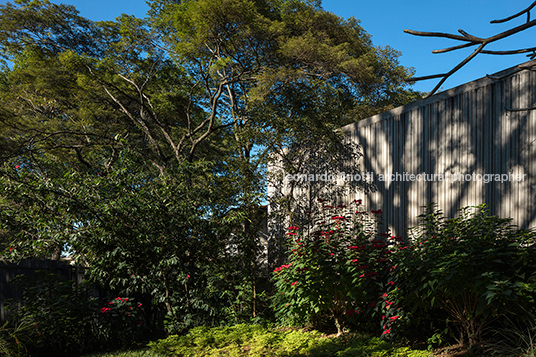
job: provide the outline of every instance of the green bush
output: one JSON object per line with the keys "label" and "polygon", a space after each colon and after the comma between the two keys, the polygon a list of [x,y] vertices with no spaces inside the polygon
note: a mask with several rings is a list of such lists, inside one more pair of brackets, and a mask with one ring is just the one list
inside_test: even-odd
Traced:
{"label": "green bush", "polygon": [[390,278],[390,272],[393,268],[392,255],[396,250],[404,248],[399,237],[392,237],[388,234],[378,232],[378,226],[382,212],[374,210],[370,212],[359,211],[361,200],[356,200],[350,207],[342,206],[331,206],[320,200],[320,209],[312,215],[309,226],[300,228],[295,226],[289,228],[289,263],[275,269],[274,276],[276,291],[273,300],[273,307],[280,322],[302,324],[321,319],[328,319],[334,321],[340,334],[347,324],[358,324],[381,334],[384,338],[393,334],[392,325],[402,319],[403,312],[389,300],[389,293],[396,288]]}
{"label": "green bush", "polygon": [[17,357],[26,355],[26,348],[22,342],[20,341],[19,336],[23,336],[26,332],[28,326],[20,325],[9,327],[7,322],[0,327],[0,356],[9,357]]}
{"label": "green bush", "polygon": [[429,206],[426,213],[421,217],[422,223],[414,229],[415,238],[410,249],[400,250],[395,256],[397,267],[392,273],[393,279],[399,289],[395,298],[407,310],[418,316],[434,314],[438,309],[446,313],[450,329],[457,332],[458,340],[461,344],[468,342],[470,347],[477,344],[481,341],[484,328],[488,323],[504,314],[523,316],[523,309],[533,310],[536,285],[536,254],[535,235],[533,231],[518,229],[510,224],[511,220],[492,216],[483,206],[462,209],[458,217],[447,220],[434,206]]}
{"label": "green bush", "polygon": [[[44,356],[69,356],[112,348],[124,348],[149,339],[150,336],[154,336],[148,328],[145,316],[142,310],[142,304],[126,297],[114,299],[103,306],[93,296],[93,287],[86,283],[77,284],[71,281],[62,281],[57,275],[38,270],[31,276],[18,276],[12,282],[24,291],[20,300],[14,302],[16,311],[9,319],[10,329],[0,335],[0,352],[2,347],[2,338],[16,344],[22,352],[27,350],[29,355]],[[8,334],[12,329],[16,332]]]}
{"label": "green bush", "polygon": [[98,340],[106,346],[120,347],[125,348],[137,341],[144,341],[144,334],[151,333],[145,329],[146,324],[142,309],[142,303],[136,302],[134,299],[126,297],[117,297],[108,302],[102,307],[99,310],[95,331]]}
{"label": "green bush", "polygon": [[18,342],[26,347],[30,355],[35,354],[42,356],[67,356],[84,352],[94,348],[96,342],[92,328],[96,310],[96,301],[92,296],[89,285],[83,284],[76,284],[71,281],[61,281],[57,275],[37,270],[31,277],[19,276],[11,282],[23,289],[23,294],[21,300],[16,302],[22,306],[10,318],[10,323],[14,326],[24,326],[25,330],[24,335],[20,334]]}
{"label": "green bush", "polygon": [[338,356],[342,357],[389,356],[425,357],[430,355],[425,351],[414,350],[404,347],[397,347],[385,341],[360,335],[350,334],[335,338],[329,338],[316,331],[306,332],[301,330],[285,329],[270,329],[256,325],[248,325],[242,324],[229,327],[221,327],[213,328],[199,327],[192,329],[188,335],[184,336],[174,335],[162,340],[151,342],[149,345],[153,351],[166,356],[285,356]]}

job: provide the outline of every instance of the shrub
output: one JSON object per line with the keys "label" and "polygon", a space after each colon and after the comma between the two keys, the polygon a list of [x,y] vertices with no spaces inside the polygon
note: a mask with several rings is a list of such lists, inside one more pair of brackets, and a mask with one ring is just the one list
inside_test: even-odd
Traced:
{"label": "shrub", "polygon": [[99,341],[105,345],[125,348],[137,341],[144,341],[144,334],[149,334],[150,332],[145,330],[144,326],[146,325],[142,310],[142,303],[136,302],[134,299],[126,297],[116,297],[115,299],[105,304],[99,310],[95,332]]}
{"label": "shrub", "polygon": [[92,330],[96,309],[96,301],[92,296],[90,288],[87,284],[76,284],[71,281],[61,281],[57,275],[37,270],[31,277],[19,276],[13,282],[24,290],[20,303],[22,307],[10,318],[10,323],[15,326],[24,326],[24,334],[19,334],[18,344],[23,344],[30,354],[35,354],[41,356],[68,356],[85,352],[94,348],[96,341]]}
{"label": "shrub", "polygon": [[125,348],[140,342],[148,341],[150,337],[163,336],[154,331],[155,324],[149,325],[143,304],[132,298],[118,297],[109,302],[99,303],[93,296],[93,287],[86,282],[78,284],[71,281],[62,281],[59,276],[42,271],[38,271],[30,276],[18,276],[12,282],[24,291],[20,300],[14,301],[19,307],[9,319],[10,328],[0,329],[0,352],[2,347],[2,339],[16,345],[21,350],[27,349],[30,355],[47,356],[69,356],[112,348]]}
{"label": "shrub", "polygon": [[[393,313],[399,310],[386,299],[390,290],[395,289],[389,281],[389,272],[393,266],[391,255],[401,242],[401,238],[391,237],[386,233],[379,233],[377,228],[382,211],[360,212],[361,200],[354,201],[350,209],[345,206],[331,206],[319,199],[320,209],[313,213],[309,226],[300,228],[295,226],[289,227],[289,263],[273,270],[276,292],[273,301],[273,306],[280,323],[306,323],[323,316],[333,320],[340,335],[346,323],[365,320],[360,316],[365,316],[367,321],[380,321],[379,317],[383,316],[382,323],[374,323],[376,327],[382,326],[384,336],[391,333],[390,325],[402,315]],[[390,312],[386,319],[385,310]]]}
{"label": "shrub", "polygon": [[0,356],[9,357],[15,357],[22,356],[26,355],[26,348],[23,343],[19,341],[19,337],[26,333],[26,326],[20,324],[14,327],[9,327],[7,322],[0,327]]}
{"label": "shrub", "polygon": [[521,323],[513,321],[507,318],[503,327],[496,329],[494,332],[492,340],[486,342],[485,346],[490,356],[513,356],[536,357],[536,316],[527,311],[527,319]]}
{"label": "shrub", "polygon": [[522,230],[510,225],[511,220],[492,216],[484,206],[462,209],[458,217],[446,220],[442,213],[430,204],[425,214],[421,216],[421,224],[414,229],[415,239],[410,249],[402,250],[395,254],[397,268],[392,274],[393,280],[401,290],[397,294],[399,301],[406,309],[415,313],[424,312],[429,313],[432,308],[438,308],[446,312],[450,321],[458,333],[458,343],[468,342],[471,347],[481,340],[483,329],[490,321],[506,311],[522,314],[523,308],[530,308],[534,301],[536,285],[536,249],[534,231]]}

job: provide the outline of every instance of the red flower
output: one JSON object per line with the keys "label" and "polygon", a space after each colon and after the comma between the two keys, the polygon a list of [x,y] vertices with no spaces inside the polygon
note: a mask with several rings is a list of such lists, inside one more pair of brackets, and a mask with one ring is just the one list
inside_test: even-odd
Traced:
{"label": "red flower", "polygon": [[394,316],[389,318],[391,319],[389,320],[395,320],[399,318],[401,316]]}
{"label": "red flower", "polygon": [[292,283],[291,282],[291,286],[294,286],[299,283],[296,281]]}
{"label": "red flower", "polygon": [[111,309],[107,307],[104,307],[100,309],[101,314],[102,313],[106,313],[106,312],[111,310]]}
{"label": "red flower", "polygon": [[142,303],[139,303],[138,307],[141,307],[142,305]]}
{"label": "red flower", "polygon": [[[395,284],[394,281],[390,281],[386,284],[389,285],[394,285]],[[393,266],[393,268],[396,268],[396,266]]]}
{"label": "red flower", "polygon": [[343,216],[334,216],[333,215],[332,220],[347,220],[347,218]]}
{"label": "red flower", "polygon": [[391,330],[392,329],[386,329],[382,334],[382,335],[389,334],[390,334]]}
{"label": "red flower", "polygon": [[386,293],[385,292],[382,296],[382,298],[384,298],[388,297],[388,294]]}
{"label": "red flower", "polygon": [[15,167],[16,169],[20,169],[20,165],[16,165]]}
{"label": "red flower", "polygon": [[289,232],[285,234],[288,236],[295,235],[297,235],[297,234],[293,232]]}
{"label": "red flower", "polygon": [[274,272],[278,272],[282,270],[291,266],[292,262],[286,265],[283,265],[279,267],[274,269]]}
{"label": "red flower", "polygon": [[9,251],[12,252],[14,248],[12,246],[11,248],[10,246]]}

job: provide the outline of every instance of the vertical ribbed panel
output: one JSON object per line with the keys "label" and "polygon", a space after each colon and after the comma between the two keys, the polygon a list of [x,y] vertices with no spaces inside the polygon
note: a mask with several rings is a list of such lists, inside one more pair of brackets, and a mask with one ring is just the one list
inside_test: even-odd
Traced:
{"label": "vertical ribbed panel", "polygon": [[[394,234],[405,235],[406,228],[416,225],[425,205],[434,201],[446,215],[452,217],[462,207],[487,203],[493,214],[514,219],[514,223],[524,228],[536,226],[536,205],[534,201],[536,190],[536,110],[518,110],[536,107],[536,74],[532,68],[536,63],[532,61],[521,65],[416,102],[381,114],[344,127],[351,138],[360,144],[364,155],[360,163],[360,171],[373,171],[377,191],[363,197],[367,209],[382,209],[386,223]],[[428,179],[435,174],[441,175],[461,173],[465,175],[480,174],[525,174],[524,181],[490,182],[486,183],[482,180],[456,181],[452,179],[441,181],[379,181],[379,175],[389,176],[398,174],[427,174]]]}

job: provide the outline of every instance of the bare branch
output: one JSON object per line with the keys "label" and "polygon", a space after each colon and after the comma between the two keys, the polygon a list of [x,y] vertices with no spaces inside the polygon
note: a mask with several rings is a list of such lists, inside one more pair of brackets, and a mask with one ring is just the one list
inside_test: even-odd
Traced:
{"label": "bare branch", "polygon": [[460,45],[447,48],[438,50],[433,50],[432,53],[436,54],[449,52],[452,51],[456,50],[473,46],[477,45],[479,43],[471,42],[469,43],[468,43]]}
{"label": "bare branch", "polygon": [[494,24],[498,23],[502,23],[506,22],[523,15],[525,12],[527,15],[527,22],[530,22],[530,12],[536,5],[536,1],[535,1],[527,8],[519,12],[518,13],[504,19],[494,20],[493,19],[490,23]]}
{"label": "bare branch", "polygon": [[[446,33],[438,32],[426,32],[410,30],[411,29],[405,29],[404,32],[412,35],[424,37],[436,37],[452,39],[462,41],[472,42],[477,41],[475,42],[480,42],[484,41],[484,39],[473,37],[467,38],[469,37],[464,36]],[[458,30],[461,31],[463,30]]]}
{"label": "bare branch", "polygon": [[432,79],[439,78],[443,77],[447,75],[447,73],[443,73],[441,74],[431,75],[419,77],[413,77],[408,79],[409,82],[413,82],[418,81]]}
{"label": "bare branch", "polygon": [[481,52],[485,45],[486,44],[481,44],[472,54],[467,57],[444,76],[426,97],[428,97],[437,91],[441,86],[449,77],[460,69],[477,55]]}
{"label": "bare branch", "polygon": [[531,48],[508,51],[494,51],[484,50],[484,47],[491,43],[508,37],[532,27],[536,26],[536,20],[530,21],[530,12],[536,5],[536,0],[532,5],[520,12],[505,19],[492,21],[491,23],[496,23],[505,22],[527,13],[527,22],[521,25],[512,28],[508,30],[487,38],[482,38],[474,36],[461,29],[457,31],[462,35],[438,32],[427,32],[408,30],[404,30],[405,33],[417,36],[429,37],[446,38],[464,42],[463,44],[439,50],[432,51],[434,54],[452,51],[479,45],[477,49],[452,69],[448,72],[440,74],[410,78],[409,82],[439,78],[442,78],[437,85],[424,97],[429,97],[435,93],[447,79],[470,61],[480,53],[498,55],[507,55],[525,53],[532,53],[528,55],[531,59],[536,58],[536,48]]}
{"label": "bare branch", "polygon": [[516,50],[502,51],[483,50],[481,53],[485,54],[498,55],[506,55],[519,54],[528,53],[532,53],[526,56],[528,57],[532,57],[534,56],[534,52],[536,52],[536,47],[533,47],[529,48]]}

